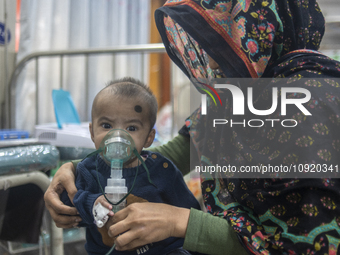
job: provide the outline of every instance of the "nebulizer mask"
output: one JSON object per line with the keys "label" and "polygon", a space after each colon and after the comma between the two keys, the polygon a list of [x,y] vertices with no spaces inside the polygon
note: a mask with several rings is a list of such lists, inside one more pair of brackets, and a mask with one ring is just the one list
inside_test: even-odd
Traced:
{"label": "nebulizer mask", "polygon": [[[107,185],[105,188],[105,193],[107,198],[110,202],[114,204],[118,202],[126,195],[128,191],[126,186],[125,179],[123,179],[123,164],[130,160],[136,157],[133,153],[135,146],[134,142],[132,138],[129,133],[124,130],[117,129],[113,129],[105,136],[101,143],[100,148],[102,148],[102,156],[105,161],[110,162],[111,168],[111,173],[110,177],[107,181]],[[114,212],[124,208],[126,203],[124,199],[120,204],[114,206]]]}
{"label": "nebulizer mask", "polygon": [[[98,150],[95,153],[99,153],[105,162],[111,165],[111,174],[109,179],[107,179],[107,185],[104,191],[99,183],[103,193],[108,202],[113,206],[113,211],[116,212],[124,208],[126,204],[126,199],[125,199],[132,190],[134,186],[138,172],[138,166],[132,187],[129,192],[126,185],[126,181],[123,177],[123,164],[131,162],[137,157],[146,170],[148,175],[149,182],[154,185],[150,178],[148,170],[143,160],[136,149],[133,139],[127,131],[120,129],[111,129],[103,139]],[[93,213],[97,226],[101,227],[106,223],[109,210],[98,203],[93,209]]]}

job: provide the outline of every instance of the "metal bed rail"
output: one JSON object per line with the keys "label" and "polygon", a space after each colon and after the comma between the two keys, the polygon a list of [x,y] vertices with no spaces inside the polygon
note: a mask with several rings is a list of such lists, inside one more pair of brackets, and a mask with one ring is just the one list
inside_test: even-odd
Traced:
{"label": "metal bed rail", "polygon": [[[156,44],[144,44],[120,46],[109,48],[102,48],[67,50],[45,51],[35,52],[28,55],[21,60],[16,66],[10,78],[8,86],[5,89],[6,96],[5,107],[5,128],[15,128],[15,98],[17,82],[18,77],[24,68],[31,60],[35,60],[35,75],[36,97],[36,104],[35,108],[36,120],[36,124],[38,124],[39,108],[39,67],[39,59],[46,57],[59,57],[60,61],[60,69],[59,73],[60,81],[60,88],[63,88],[63,75],[64,57],[71,56],[85,56],[85,77],[86,101],[88,98],[88,92],[89,84],[87,75],[89,68],[88,59],[90,55],[95,55],[112,54],[113,58],[113,66],[115,62],[114,58],[116,54],[120,54],[137,53],[141,55],[140,61],[141,67],[143,65],[146,54],[155,53],[165,53],[165,49],[162,43]],[[143,76],[141,80],[145,80]]]}
{"label": "metal bed rail", "polygon": [[[4,175],[0,177],[0,190],[6,190],[10,188],[16,187],[27,184],[33,184],[40,188],[44,192],[46,191],[50,183],[50,179],[45,173],[38,171],[34,171],[32,172],[22,173],[11,175]],[[55,223],[51,219],[50,226],[50,247],[51,255],[64,255],[63,246],[63,233],[62,229],[56,227]]]}

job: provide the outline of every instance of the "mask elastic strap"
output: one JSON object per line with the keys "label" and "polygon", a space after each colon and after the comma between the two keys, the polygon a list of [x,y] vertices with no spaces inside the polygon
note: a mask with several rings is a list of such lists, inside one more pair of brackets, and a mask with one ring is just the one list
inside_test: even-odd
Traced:
{"label": "mask elastic strap", "polygon": [[104,149],[100,148],[99,149],[94,151],[90,153],[81,160],[81,161],[85,160],[85,159],[93,156],[94,155],[101,153],[103,150]]}
{"label": "mask elastic strap", "polygon": [[152,181],[150,177],[150,174],[148,169],[144,161],[136,149],[135,147],[133,150],[133,152],[141,162],[141,163],[145,169],[147,173],[149,183],[155,187],[156,189],[157,187]]}

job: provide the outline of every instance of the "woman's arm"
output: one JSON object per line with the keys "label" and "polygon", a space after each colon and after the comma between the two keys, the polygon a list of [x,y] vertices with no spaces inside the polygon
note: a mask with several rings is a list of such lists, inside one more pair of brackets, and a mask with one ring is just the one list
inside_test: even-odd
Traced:
{"label": "woman's arm", "polygon": [[238,239],[237,235],[230,225],[228,221],[199,210],[182,208],[165,204],[151,203],[134,203],[114,215],[109,222],[111,226],[108,233],[110,237],[117,237],[115,242],[117,250],[128,250],[154,242],[160,241],[170,237],[174,237],[185,238],[184,244],[184,248],[190,251],[208,254],[222,254],[226,255],[231,254],[248,254]]}
{"label": "woman's arm", "polygon": [[237,235],[227,220],[212,215],[195,209],[191,209],[184,242],[183,248],[194,252],[198,252],[206,254],[237,254],[239,255],[248,254],[238,239]]}
{"label": "woman's arm", "polygon": [[66,190],[71,201],[72,201],[77,191],[75,184],[75,169],[72,163],[64,163],[58,170],[52,180],[48,188],[45,193],[44,198],[46,207],[49,211],[53,220],[55,221],[57,227],[64,228],[68,228],[77,226],[81,219],[78,215],[77,209],[74,207],[70,207],[63,204],[60,199],[60,194],[65,190]]}
{"label": "woman's arm", "polygon": [[155,147],[149,149],[150,151],[157,152],[161,154],[171,160],[182,173],[184,175],[190,172],[190,157],[192,157],[195,155],[190,155],[190,137],[180,134],[174,138],[166,144],[161,146]]}
{"label": "woman's arm", "polygon": [[133,203],[116,213],[109,221],[109,229],[108,233],[110,237],[117,237],[115,242],[117,250],[128,250],[151,243],[163,240],[169,237],[179,237],[184,238],[189,218],[190,209],[177,207],[161,203]]}
{"label": "woman's arm", "polygon": [[[78,161],[74,161],[74,163],[65,163],[60,167],[54,176],[44,196],[45,204],[57,226],[63,228],[68,228],[77,226],[81,219],[78,215],[76,208],[67,206],[62,203],[60,199],[60,194],[65,190],[66,190],[72,202],[77,190],[75,184],[75,177],[76,165]],[[173,140],[162,146],[152,148],[151,151],[159,152],[167,157],[177,165],[179,165],[179,168],[184,175],[190,171],[190,138],[180,134],[173,139]]]}

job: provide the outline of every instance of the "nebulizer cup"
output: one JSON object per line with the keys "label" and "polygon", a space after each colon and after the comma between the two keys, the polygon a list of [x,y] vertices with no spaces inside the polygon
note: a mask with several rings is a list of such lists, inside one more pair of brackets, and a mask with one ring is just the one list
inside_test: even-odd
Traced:
{"label": "nebulizer cup", "polygon": [[128,193],[128,189],[126,185],[125,179],[123,179],[123,164],[131,160],[135,157],[134,152],[135,145],[133,140],[127,131],[120,129],[111,129],[103,139],[101,143],[100,148],[102,148],[102,156],[106,162],[111,163],[111,176],[107,181],[107,185],[105,188],[106,197],[113,205],[113,211],[116,212],[124,208],[126,204],[126,199],[117,204]]}

